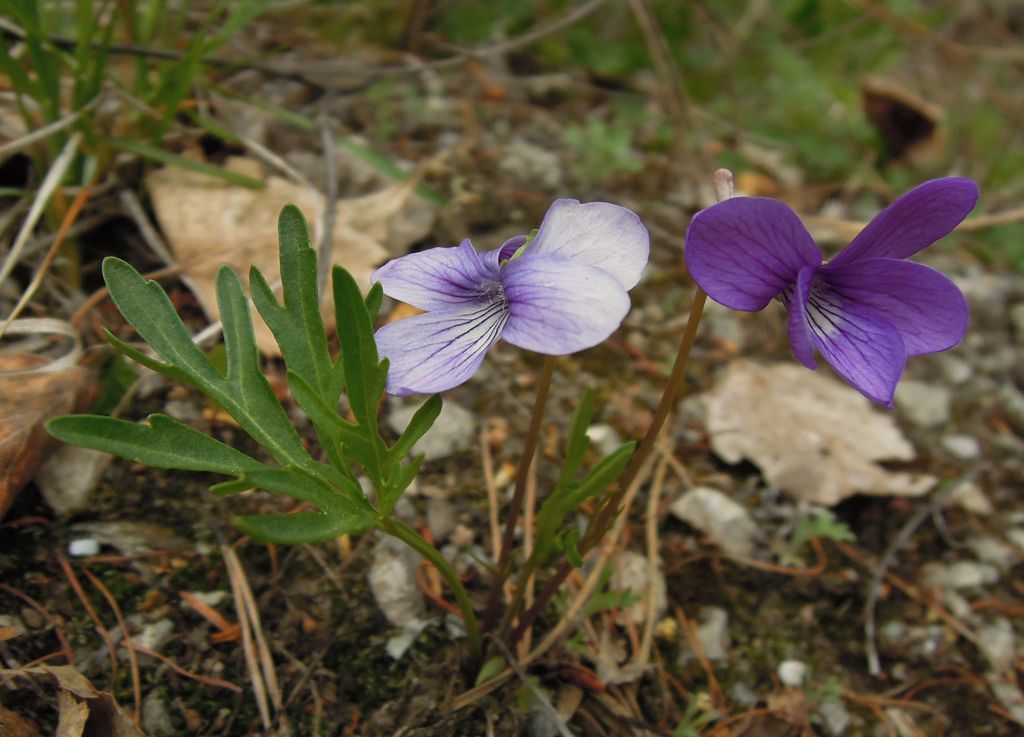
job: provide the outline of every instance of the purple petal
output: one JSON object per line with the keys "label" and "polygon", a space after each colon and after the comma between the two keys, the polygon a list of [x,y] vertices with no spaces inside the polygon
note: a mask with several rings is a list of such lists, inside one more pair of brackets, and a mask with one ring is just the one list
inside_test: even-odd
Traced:
{"label": "purple petal", "polygon": [[387,383],[387,393],[398,395],[441,392],[463,383],[475,373],[489,348],[497,341],[508,318],[508,311],[503,301],[482,299],[456,308],[417,315],[383,326],[375,334],[379,354],[390,361]]}
{"label": "purple petal", "polygon": [[795,357],[808,368],[813,370],[818,367],[814,357],[815,344],[808,319],[806,307],[813,278],[820,267],[809,266],[801,269],[787,300],[788,317],[787,324],[792,349]]}
{"label": "purple petal", "polygon": [[510,259],[521,246],[527,242],[527,235],[519,235],[511,237],[507,240],[498,248],[484,252],[481,257],[490,269],[498,270],[502,262]]}
{"label": "purple petal", "polygon": [[927,247],[953,230],[974,207],[979,196],[978,185],[971,180],[962,178],[944,178],[926,182],[900,197],[876,216],[832,261],[833,265],[847,264],[853,260],[879,257],[904,259]]}
{"label": "purple petal", "polygon": [[812,284],[806,306],[807,321],[817,349],[833,368],[855,388],[870,399],[891,408],[896,385],[902,373],[906,359],[906,351],[899,330],[877,311],[853,301],[849,301],[831,290],[819,279]]}
{"label": "purple petal", "polygon": [[536,254],[548,254],[576,260],[601,269],[610,274],[627,290],[636,285],[649,257],[649,234],[636,214],[624,207],[602,202],[582,204],[573,199],[555,200],[547,212],[537,234],[524,253],[524,257]]}
{"label": "purple petal", "polygon": [[372,274],[371,281],[381,283],[387,295],[421,309],[431,310],[459,305],[477,298],[498,280],[497,269],[489,266],[475,250],[469,240],[465,239],[458,247],[438,247],[407,255],[390,261]]}
{"label": "purple petal", "polygon": [[922,264],[890,258],[871,258],[846,263],[837,267],[832,263],[820,270],[820,277],[829,289],[848,301],[864,305],[881,314],[900,331],[908,356],[945,350],[959,344],[967,328],[969,312],[965,297],[956,285],[940,272]]}
{"label": "purple petal", "polygon": [[507,341],[519,347],[551,355],[563,355],[588,348],[603,341],[616,330],[630,308],[629,296],[624,287],[609,273],[599,268],[559,256],[534,253],[531,257],[513,260],[502,269],[502,280],[509,309],[509,319],[502,336]]}
{"label": "purple petal", "polygon": [[687,231],[684,255],[688,270],[695,281],[712,299],[730,308],[751,311],[760,310],[795,281],[802,268],[821,265],[821,253],[797,215],[787,205],[769,198],[735,197],[696,213]]}

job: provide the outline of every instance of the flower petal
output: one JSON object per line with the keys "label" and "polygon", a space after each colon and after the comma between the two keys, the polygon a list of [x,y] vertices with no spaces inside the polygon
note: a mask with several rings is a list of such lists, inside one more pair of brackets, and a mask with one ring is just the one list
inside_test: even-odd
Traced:
{"label": "flower petal", "polygon": [[527,242],[527,235],[518,235],[507,239],[499,248],[487,251],[481,254],[481,256],[488,268],[495,270],[499,269],[502,262],[510,259],[521,246]]}
{"label": "flower petal", "polygon": [[797,215],[785,204],[769,198],[734,197],[695,214],[687,231],[684,256],[689,272],[698,285],[714,300],[730,308],[751,311],[763,309],[771,300],[793,283],[802,268],[821,265],[821,253]]}
{"label": "flower petal", "polygon": [[588,348],[603,341],[617,329],[630,307],[630,299],[624,287],[609,273],[599,268],[557,255],[536,254],[514,260],[502,268],[502,281],[510,315],[502,337],[513,345],[550,355],[564,355]]}
{"label": "flower petal", "polygon": [[437,247],[414,253],[390,261],[372,274],[371,281],[381,283],[387,295],[421,309],[431,310],[459,305],[479,298],[488,288],[496,283],[498,278],[496,265],[493,269],[474,249],[468,238],[457,247]]}
{"label": "flower petal", "polygon": [[855,301],[851,301],[832,291],[819,279],[812,284],[806,305],[806,316],[816,347],[832,367],[856,389],[873,401],[891,407],[894,393],[906,361],[906,351],[899,330],[880,313]]}
{"label": "flower petal", "polygon": [[904,194],[883,210],[832,261],[832,265],[842,265],[857,259],[880,257],[904,259],[925,248],[949,233],[961,222],[974,207],[979,196],[978,184],[968,179],[951,177],[929,181]]}
{"label": "flower petal", "polygon": [[636,214],[624,207],[604,202],[580,203],[573,199],[559,199],[554,202],[548,210],[536,235],[524,254],[524,258],[533,254],[550,254],[572,259],[600,268],[610,274],[627,290],[636,285],[649,258],[649,234]]}
{"label": "flower petal", "polygon": [[508,309],[502,300],[478,300],[451,310],[437,311],[413,316],[381,327],[375,335],[379,353],[390,361],[387,383],[387,393],[398,395],[441,392],[463,383],[475,373],[488,350],[498,339],[508,318]]}
{"label": "flower petal", "polygon": [[969,313],[965,297],[956,285],[940,272],[922,264],[892,258],[870,258],[846,263],[836,267],[832,263],[820,270],[820,277],[830,289],[845,299],[868,307],[884,315],[900,332],[908,355],[917,355],[945,350],[959,344],[966,331]]}
{"label": "flower petal", "polygon": [[791,345],[794,355],[803,365],[813,370],[818,367],[814,357],[815,342],[808,319],[806,307],[810,288],[813,278],[820,267],[809,266],[801,269],[787,300],[788,317],[787,324]]}

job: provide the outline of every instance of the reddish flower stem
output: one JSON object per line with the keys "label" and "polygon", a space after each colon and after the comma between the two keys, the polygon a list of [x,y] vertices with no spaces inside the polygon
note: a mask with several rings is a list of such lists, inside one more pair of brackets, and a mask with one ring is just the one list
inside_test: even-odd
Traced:
{"label": "reddish flower stem", "polygon": [[[706,300],[706,294],[697,287],[694,296],[688,321],[681,338],[672,372],[660,400],[654,417],[629,465],[614,490],[603,503],[578,544],[580,555],[586,555],[607,533],[619,512],[622,497],[653,451],[659,434],[682,391],[682,382]],[[512,645],[518,641],[547,605],[574,567],[566,561],[557,570],[538,595],[530,609],[525,612],[511,638]]]}
{"label": "reddish flower stem", "polygon": [[[662,395],[654,417],[629,465],[615,488],[607,497],[588,526],[587,531],[577,544],[581,556],[585,555],[607,534],[619,513],[623,496],[638,474],[653,451],[659,435],[668,417],[682,393],[683,378],[706,301],[706,294],[697,286],[694,295],[688,320],[683,333],[670,377]],[[557,570],[541,591],[530,608],[524,613],[510,639],[510,647],[514,645],[532,625],[573,569],[572,565],[566,560]],[[734,196],[733,175],[728,169],[718,169],[712,178],[717,200],[722,201]]]}
{"label": "reddish flower stem", "polygon": [[553,374],[556,356],[545,356],[524,448],[517,471],[514,493],[506,514],[506,521],[498,559],[481,624],[483,632],[491,631],[497,618],[501,600],[501,593],[508,576],[511,563],[511,553],[516,525],[523,506],[529,472],[535,456],[548,394]]}

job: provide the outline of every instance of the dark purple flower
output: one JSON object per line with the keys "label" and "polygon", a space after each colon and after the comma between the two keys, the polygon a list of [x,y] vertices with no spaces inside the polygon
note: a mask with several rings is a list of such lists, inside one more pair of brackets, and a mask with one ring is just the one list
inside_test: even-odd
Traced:
{"label": "dark purple flower", "polygon": [[501,337],[515,346],[550,355],[570,354],[600,343],[616,329],[631,307],[627,291],[637,283],[649,256],[649,234],[636,215],[626,208],[603,202],[583,204],[569,198],[554,201],[535,236],[528,244],[526,236],[515,237],[493,251],[478,253],[467,238],[460,246],[433,248],[390,261],[372,275],[387,295],[428,312],[382,326],[375,335],[380,354],[390,360],[387,389],[390,394],[437,393],[461,384],[474,374],[490,347]]}
{"label": "dark purple flower", "polygon": [[782,202],[764,198],[733,197],[696,214],[686,234],[685,261],[694,280],[714,300],[732,309],[760,311],[775,297],[788,307],[788,327],[793,353],[806,367],[815,368],[815,349],[854,387],[874,401],[891,407],[895,389],[908,356],[943,351],[958,344],[966,331],[969,311],[963,294],[948,278],[930,267],[904,260],[951,232],[975,206],[979,193],[976,183],[959,177],[929,181],[903,195],[875,217],[831,262],[823,262],[821,252],[795,213]]}

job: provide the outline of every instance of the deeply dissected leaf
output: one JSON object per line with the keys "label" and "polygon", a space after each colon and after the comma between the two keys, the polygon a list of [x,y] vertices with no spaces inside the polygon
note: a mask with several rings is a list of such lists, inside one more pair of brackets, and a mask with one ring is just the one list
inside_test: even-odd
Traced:
{"label": "deeply dissected leaf", "polygon": [[223,389],[214,396],[248,433],[269,451],[279,463],[301,465],[308,463],[309,457],[295,429],[259,366],[259,353],[256,346],[248,303],[237,276],[229,268],[223,267],[218,277],[218,299],[222,317],[223,331],[228,363],[228,375],[221,385]]}
{"label": "deeply dissected leaf", "polygon": [[250,269],[250,282],[254,303],[276,339],[287,366],[317,391],[328,405],[336,405],[344,380],[340,362],[336,365],[331,361],[324,324],[319,309],[320,300],[317,290],[317,254],[311,243],[306,221],[297,207],[290,205],[282,210],[278,224],[280,248],[280,270],[283,289],[283,305],[279,304],[264,276],[255,266]]}
{"label": "deeply dissected leaf", "polygon": [[201,432],[165,415],[153,414],[148,417],[145,425],[105,416],[91,415],[71,415],[55,418],[46,423],[47,431],[61,441],[113,454],[133,461],[160,468],[214,472],[233,476],[264,467],[260,462]]}
{"label": "deeply dissected leaf", "polygon": [[[146,280],[126,262],[115,257],[109,257],[103,260],[102,271],[112,299],[119,310],[142,338],[147,343],[171,365],[198,387],[213,386],[222,378],[191,339],[191,335],[178,315],[164,290],[155,282]],[[128,356],[143,363],[147,358],[137,352]],[[156,368],[151,358],[146,367]]]}
{"label": "deeply dissected leaf", "polygon": [[235,523],[242,531],[258,540],[280,544],[303,544],[331,540],[346,534],[363,532],[372,527],[373,518],[352,517],[336,514],[320,512],[302,512],[291,515],[283,514],[235,517]]}
{"label": "deeply dissected leaf", "polygon": [[[373,527],[387,514],[424,462],[422,455],[406,461],[408,454],[441,413],[441,397],[432,397],[416,412],[396,444],[389,449],[379,434],[378,409],[387,379],[387,361],[379,359],[371,320],[382,299],[379,285],[364,297],[350,272],[335,266],[333,284],[341,355],[332,362],[325,327],[318,309],[317,260],[301,211],[288,206],[279,219],[283,302],[279,302],[266,279],[255,267],[251,273],[256,305],[280,342],[292,395],[314,423],[331,465],[312,460],[262,371],[249,304],[237,275],[226,266],[218,272],[217,293],[224,339],[224,361],[221,368],[199,350],[165,292],[122,261],[108,258],[103,267],[112,298],[125,317],[163,362],[111,335],[110,340],[125,355],[172,378],[191,384],[222,406],[280,465],[271,467],[165,415],[152,415],[144,425],[96,415],[59,418],[49,425],[53,434],[63,440],[158,467],[221,473],[235,478],[214,486],[212,492],[224,496],[256,487],[314,505],[318,509],[295,514],[242,517],[238,525],[257,538],[283,543],[311,542]],[[379,510],[369,503],[350,464],[358,463],[376,488]],[[354,422],[338,415],[338,401],[346,384]]]}
{"label": "deeply dissected leaf", "polygon": [[377,408],[383,393],[387,374],[387,362],[379,360],[371,321],[364,298],[350,273],[336,265],[333,270],[333,287],[338,335],[342,353],[341,358],[344,367],[349,403],[368,443],[367,451],[360,456],[353,456],[366,470],[371,479],[383,480],[386,450],[377,425]]}
{"label": "deeply dissected leaf", "polygon": [[[338,516],[357,518],[367,526],[373,522],[373,510],[358,483],[340,476],[331,469],[326,469],[322,474],[315,476],[301,469],[290,467],[262,467],[244,472],[241,480],[247,482],[252,486],[314,504],[323,511]],[[331,478],[330,482],[324,481],[323,477]]]}
{"label": "deeply dissected leaf", "polygon": [[125,262],[115,258],[106,258],[103,265],[103,271],[112,299],[126,319],[138,333],[167,363],[163,364],[115,339],[114,345],[131,358],[172,377],[192,384],[216,401],[238,421],[241,427],[270,452],[279,463],[301,465],[310,461],[298,435],[259,368],[259,356],[255,346],[248,304],[237,278],[229,269],[222,270],[218,285],[228,363],[228,377],[222,376],[192,341],[191,336],[163,289],[154,282],[146,280]]}

